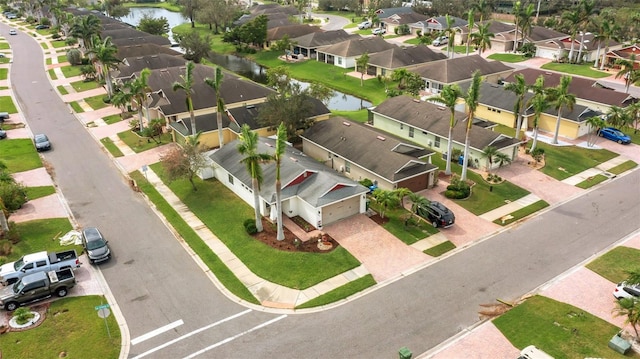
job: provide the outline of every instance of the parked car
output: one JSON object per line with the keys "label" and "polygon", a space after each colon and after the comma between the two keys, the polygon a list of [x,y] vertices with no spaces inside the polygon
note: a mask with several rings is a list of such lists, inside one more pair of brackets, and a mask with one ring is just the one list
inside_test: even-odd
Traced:
{"label": "parked car", "polygon": [[376,28],[372,30],[372,34],[375,35],[382,35],[386,33],[386,29],[384,28]]}
{"label": "parked car", "polygon": [[5,130],[0,129],[0,139],[3,139],[7,137],[7,134]]}
{"label": "parked car", "polygon": [[41,24],[39,25],[38,25],[34,28],[37,30],[45,29],[49,29],[50,27],[49,25]]}
{"label": "parked car", "polygon": [[432,41],[432,45],[436,46],[440,46],[444,45],[448,43],[448,37],[446,36],[441,36]]}
{"label": "parked car", "polygon": [[631,138],[627,135],[615,128],[611,127],[607,127],[599,130],[599,136],[617,142],[621,144],[628,144],[631,142]]}
{"label": "parked car", "polygon": [[631,286],[624,282],[619,282],[613,292],[613,296],[617,299],[628,298],[640,297],[640,285],[635,285]]}
{"label": "parked car", "polygon": [[553,357],[548,354],[540,349],[533,345],[529,345],[522,350],[518,359],[553,359]]}
{"label": "parked car", "polygon": [[15,19],[17,18],[17,14],[13,13],[9,13],[5,14],[5,16],[7,19]]}
{"label": "parked car", "polygon": [[432,201],[426,206],[418,206],[416,209],[416,214],[430,222],[434,228],[440,227],[447,228],[451,226],[455,223],[455,217],[452,211],[451,211],[445,206],[441,203],[436,201]]}
{"label": "parked car", "polygon": [[365,21],[358,24],[358,29],[366,29],[371,28],[372,24],[370,21]]}
{"label": "parked car", "polygon": [[108,260],[111,256],[110,249],[108,245],[108,241],[106,241],[101,233],[97,228],[93,227],[86,227],[82,232],[82,240],[83,246],[91,263],[101,262]]}
{"label": "parked car", "polygon": [[22,305],[48,298],[55,294],[60,297],[66,296],[69,289],[75,286],[76,280],[73,272],[70,268],[57,271],[41,272],[28,275],[24,277],[14,285],[3,288],[0,292],[0,308],[4,309],[8,311],[13,311]]}
{"label": "parked car", "polygon": [[36,149],[38,152],[43,151],[50,150],[52,147],[50,142],[48,138],[45,134],[36,134],[34,137],[34,141]]}
{"label": "parked car", "polygon": [[16,29],[10,29],[9,32],[10,35],[17,35],[17,33]]}
{"label": "parked car", "polygon": [[75,250],[67,250],[58,252],[49,252],[43,251],[25,255],[16,261],[4,264],[0,268],[0,282],[4,285],[11,284],[16,282],[26,275],[39,272],[54,271],[69,268],[73,269],[81,266]]}

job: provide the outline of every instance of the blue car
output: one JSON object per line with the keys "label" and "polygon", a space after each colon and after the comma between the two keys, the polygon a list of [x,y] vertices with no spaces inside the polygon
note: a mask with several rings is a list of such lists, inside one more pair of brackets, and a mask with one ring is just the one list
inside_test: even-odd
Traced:
{"label": "blue car", "polygon": [[631,141],[630,137],[622,132],[612,127],[606,127],[599,130],[599,136],[617,142],[621,144],[629,144]]}

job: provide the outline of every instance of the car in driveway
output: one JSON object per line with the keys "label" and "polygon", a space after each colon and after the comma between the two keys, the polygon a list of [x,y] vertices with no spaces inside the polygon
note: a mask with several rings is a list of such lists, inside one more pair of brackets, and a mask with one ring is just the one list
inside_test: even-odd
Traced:
{"label": "car in driveway", "polygon": [[617,284],[613,292],[613,296],[617,299],[630,298],[640,298],[640,285],[629,285],[624,281]]}
{"label": "car in driveway", "polygon": [[111,258],[111,253],[110,249],[108,245],[108,241],[104,238],[101,232],[95,227],[85,227],[82,232],[82,244],[91,264],[105,261]]}
{"label": "car in driveway", "polygon": [[358,29],[366,29],[371,28],[372,24],[371,21],[365,21],[358,24]]}
{"label": "car in driveway", "polygon": [[44,134],[36,134],[34,137],[34,142],[36,149],[38,152],[50,150],[52,147],[50,141],[46,135]]}
{"label": "car in driveway", "polygon": [[372,30],[372,34],[375,35],[381,35],[386,34],[386,29],[384,28],[376,28]]}
{"label": "car in driveway", "polygon": [[631,140],[630,136],[627,135],[615,128],[611,127],[607,127],[599,130],[598,135],[605,138],[616,142],[622,144],[630,144]]}
{"label": "car in driveway", "polygon": [[7,136],[7,132],[4,130],[0,129],[0,139],[5,139]]}
{"label": "car in driveway", "polygon": [[17,30],[15,29],[10,29],[9,32],[10,35],[17,35]]}
{"label": "car in driveway", "polygon": [[35,27],[36,30],[49,29],[50,27],[49,25],[41,24]]}
{"label": "car in driveway", "polygon": [[435,228],[441,227],[446,228],[451,227],[455,222],[455,217],[454,213],[441,203],[436,201],[430,201],[427,205],[421,206],[417,206],[416,210],[416,214],[425,219]]}
{"label": "car in driveway", "polygon": [[446,36],[440,36],[438,37],[432,41],[432,45],[435,46],[440,46],[444,45],[448,43],[448,37]]}

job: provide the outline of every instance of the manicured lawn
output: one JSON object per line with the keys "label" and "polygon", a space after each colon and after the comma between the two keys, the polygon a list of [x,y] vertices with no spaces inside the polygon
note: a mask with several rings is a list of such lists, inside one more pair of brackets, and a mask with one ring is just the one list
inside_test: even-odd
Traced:
{"label": "manicured lawn", "polygon": [[640,272],[640,250],[634,248],[622,246],[618,246],[601,256],[586,265],[587,268],[591,270],[615,284],[626,279],[629,277],[629,271]]}
{"label": "manicured lawn", "polygon": [[57,57],[57,60],[59,64],[67,63],[68,61],[68,59],[66,55],[61,55]]}
{"label": "manicured lawn", "polygon": [[376,284],[375,280],[370,274],[349,282],[346,284],[298,306],[295,309],[300,309],[316,307],[336,302],[344,299]]}
{"label": "manicured lawn", "polygon": [[592,64],[577,64],[559,63],[551,62],[541,66],[540,68],[555,71],[570,74],[593,78],[602,78],[606,77],[611,76],[611,73],[601,71],[593,69]]}
{"label": "manicured lawn", "polygon": [[82,74],[81,70],[81,66],[74,66],[68,65],[70,66],[64,66],[60,68],[65,78],[76,77],[74,76],[79,76]]}
{"label": "manicured lawn", "polygon": [[16,244],[12,246],[12,252],[5,257],[7,262],[15,261],[24,255],[41,251],[59,251],[75,249],[79,256],[82,251],[82,247],[78,245],[64,246],[60,246],[58,238],[73,229],[70,222],[67,218],[53,218],[49,219],[36,220],[18,223],[16,225],[16,229],[20,235],[21,240]]}
{"label": "manicured lawn", "polygon": [[[604,320],[573,306],[541,296],[534,296],[501,316],[493,320],[494,324],[516,348],[521,349],[529,345],[534,345],[557,359],[568,358],[627,358],[623,355],[619,354],[607,347],[608,342],[620,329]],[[612,301],[612,310],[614,305]]]}
{"label": "manicured lawn", "polygon": [[[431,235],[440,232],[435,228],[434,228],[425,221],[421,220],[416,216],[411,216],[411,213],[402,207],[397,208],[387,208],[384,212],[384,217],[390,219],[382,227],[409,246],[410,245]],[[381,209],[373,199],[370,202],[370,207],[378,213],[381,213]]]}
{"label": "manicured lawn", "polygon": [[549,206],[548,202],[541,200],[536,202],[529,205],[525,207],[510,213],[511,218],[504,221],[504,222],[500,219],[493,220],[493,223],[504,226],[516,221],[538,211]]}
{"label": "manicured lawn", "polygon": [[102,296],[93,295],[58,299],[51,304],[44,322],[39,326],[29,330],[18,332],[11,332],[0,335],[0,346],[2,350],[3,357],[10,358],[59,358],[63,352],[67,358],[94,358],[115,359],[119,357],[121,336],[118,324],[113,314],[104,319],[100,318],[96,313],[95,306],[106,303],[106,299]]}
{"label": "manicured lawn", "polygon": [[0,80],[6,80],[8,77],[8,68],[0,68]]}
{"label": "manicured lawn", "polygon": [[179,12],[181,11],[181,7],[173,3],[164,2],[150,3],[145,3],[123,2],[123,5],[127,7],[139,7],[162,8],[174,12]]}
{"label": "manicured lawn", "polygon": [[497,53],[489,56],[487,57],[490,59],[504,62],[515,63],[524,61],[529,59],[522,55],[516,54],[501,54]]}
{"label": "manicured lawn", "polygon": [[[195,178],[199,190],[194,192],[187,180],[178,180],[167,184],[189,209],[254,273],[260,277],[272,282],[294,289],[305,289],[360,265],[358,261],[341,246],[328,253],[317,254],[311,253],[282,252],[264,244],[248,235],[243,226],[244,220],[254,217],[252,208],[216,180],[201,181]],[[154,164],[151,168],[163,178],[162,165]],[[204,197],[212,200],[203,201]]]}
{"label": "manicured lawn", "polygon": [[45,50],[47,50],[49,47],[47,43],[43,42],[39,44],[41,45],[40,46]]}
{"label": "manicured lawn", "polygon": [[121,157],[125,155],[120,151],[120,150],[113,142],[110,138],[106,137],[100,140],[100,141],[109,152],[115,157]]}
{"label": "manicured lawn", "polygon": [[84,110],[80,104],[76,101],[72,101],[74,102],[69,103],[75,113],[83,113],[84,111]]}
{"label": "manicured lawn", "polygon": [[54,48],[60,48],[65,47],[67,46],[65,42],[66,41],[58,40],[56,41],[52,41],[51,44],[52,44]]}
{"label": "manicured lawn", "polygon": [[12,96],[0,96],[0,108],[1,108],[3,112],[8,112],[9,114],[13,114],[18,112],[16,107],[11,97]]}
{"label": "manicured lawn", "polygon": [[9,172],[14,173],[21,172],[41,167],[43,166],[41,159],[36,151],[31,139],[9,139],[0,141],[0,153],[2,153],[0,160],[6,165]]}
{"label": "manicured lawn", "polygon": [[333,115],[340,116],[347,118],[354,121],[362,123],[366,123],[368,120],[368,110],[366,109],[361,109],[363,110],[355,111],[337,111],[335,110],[331,111]]}
{"label": "manicured lawn", "polygon": [[612,173],[618,175],[622,173],[632,169],[638,166],[638,164],[633,161],[629,160],[628,160],[608,170],[607,172]]}
{"label": "manicured lawn", "polygon": [[168,204],[163,196],[150,184],[146,180],[141,172],[137,171],[129,174],[137,183],[138,188],[142,191],[163,215],[180,236],[199,257],[212,272],[225,288],[238,297],[248,302],[256,304],[260,304],[250,291],[246,287],[235,275],[203,241],[175,210]]}
{"label": "manicured lawn", "polygon": [[131,131],[125,131],[118,133],[118,137],[130,147],[134,152],[139,153],[171,142],[171,134],[166,133],[161,136],[161,142],[157,143],[153,140],[138,136],[138,135]]}
{"label": "manicured lawn", "polygon": [[62,95],[65,95],[69,93],[63,85],[59,85],[61,86],[57,86],[57,88],[58,92]]}
{"label": "manicured lawn", "polygon": [[596,185],[607,180],[609,178],[608,177],[601,174],[598,174],[594,176],[589,178],[577,184],[575,186],[583,189],[586,189]]}
{"label": "manicured lawn", "polygon": [[5,50],[10,49],[10,47],[8,43],[6,42],[0,42],[0,50]]}
{"label": "manicured lawn", "polygon": [[51,186],[38,186],[36,187],[26,187],[27,197],[30,201],[31,200],[47,196],[55,193],[55,187]]}
{"label": "manicured lawn", "polygon": [[11,59],[7,57],[4,57],[0,58],[0,64],[5,64],[10,62],[11,60]]}
{"label": "manicured lawn", "polygon": [[57,75],[55,73],[54,69],[50,69],[49,71],[48,69],[48,73],[52,81],[53,80],[57,80]]}
{"label": "manicured lawn", "polygon": [[456,248],[455,244],[449,241],[447,241],[442,243],[428,249],[423,252],[426,254],[434,257],[438,257]]}
{"label": "manicured lawn", "polygon": [[545,166],[540,170],[544,173],[558,180],[562,180],[572,176],[618,156],[617,154],[605,149],[587,149],[575,146],[553,146],[549,144],[538,142],[538,146],[544,149]]}
{"label": "manicured lawn", "polygon": [[[123,120],[123,117],[119,114],[115,114],[117,115],[111,115],[103,118],[103,121],[107,124],[113,124],[119,122]],[[130,118],[131,116],[131,114],[126,114],[126,118]]]}
{"label": "manicured lawn", "polygon": [[[75,81],[77,82],[72,82],[70,85],[74,88],[76,92],[81,92],[95,89],[101,86],[100,85],[99,83],[95,81]],[[101,95],[101,99],[102,101],[102,97]]]}
{"label": "manicured lawn", "polygon": [[110,105],[106,103],[103,100],[106,95],[96,95],[98,96],[89,97],[84,99],[87,104],[93,109],[96,110],[104,108]]}
{"label": "manicured lawn", "polygon": [[635,144],[640,145],[640,131],[637,132],[632,129],[625,128],[621,131],[631,137],[631,142]]}

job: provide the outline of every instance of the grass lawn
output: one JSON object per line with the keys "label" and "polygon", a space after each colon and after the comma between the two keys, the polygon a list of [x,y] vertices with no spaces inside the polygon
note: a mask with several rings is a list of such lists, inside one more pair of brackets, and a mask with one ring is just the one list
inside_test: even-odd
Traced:
{"label": "grass lawn", "polygon": [[[215,34],[214,31],[209,29],[209,25],[201,24],[196,22],[196,26],[192,29],[190,23],[182,24],[172,28],[172,33],[180,35],[192,31],[196,31],[202,36],[207,35],[207,34],[211,36],[211,40],[210,44],[211,48],[211,51],[218,53],[225,54],[233,53],[236,49],[234,44],[230,43],[226,43],[222,41],[222,33],[218,34]],[[144,3],[145,6],[151,3]]]}
{"label": "grass lawn", "polygon": [[524,61],[529,59],[522,55],[516,54],[501,54],[497,53],[489,56],[487,57],[490,59],[504,62],[515,63]]}
{"label": "grass lawn", "polygon": [[95,89],[101,86],[100,85],[99,83],[95,81],[85,81],[83,80],[81,81],[72,82],[70,85],[74,88],[76,92],[81,92]]}
{"label": "grass lawn", "polygon": [[590,177],[583,181],[575,185],[575,186],[580,188],[585,189],[589,188],[607,180],[609,177],[605,176],[601,174],[597,174],[597,175]]}
{"label": "grass lawn", "polygon": [[493,320],[494,324],[516,348],[521,349],[529,345],[534,345],[557,359],[568,358],[627,358],[608,348],[607,343],[620,329],[604,320],[573,306],[542,296],[534,296],[501,316]]}
{"label": "grass lawn", "polygon": [[[194,192],[188,180],[178,180],[167,184],[189,209],[254,273],[260,277],[272,282],[294,289],[305,289],[360,265],[358,261],[341,246],[330,252],[321,254],[309,253],[282,252],[264,244],[248,235],[242,225],[245,220],[254,217],[252,208],[216,180],[201,181],[195,178],[198,190]],[[158,163],[150,166],[164,180],[162,165]],[[210,198],[210,201],[203,201],[202,198]]]}
{"label": "grass lawn", "polygon": [[[440,232],[425,221],[420,219],[415,216],[411,216],[411,213],[402,207],[397,208],[387,208],[384,213],[384,217],[390,219],[382,227],[409,246],[410,245],[431,235]],[[370,202],[370,207],[378,213],[381,213],[381,209],[373,199]],[[408,217],[411,220],[407,221]]]}
{"label": "grass lawn", "polygon": [[0,80],[6,80],[8,76],[8,68],[0,68]]}
{"label": "grass lawn", "polygon": [[41,159],[36,150],[31,140],[32,139],[11,139],[0,141],[0,153],[2,153],[2,157],[0,160],[6,165],[9,172],[14,173],[21,172],[41,167],[43,166]]}
{"label": "grass lawn", "polygon": [[602,78],[611,76],[611,73],[601,71],[593,69],[593,65],[589,63],[585,64],[577,64],[559,63],[551,62],[541,66],[540,68],[555,71],[570,74],[593,78]]}
{"label": "grass lawn", "polygon": [[118,133],[118,137],[130,147],[134,152],[139,153],[171,142],[171,135],[167,133],[161,134],[161,142],[157,143],[153,140],[142,137],[139,136],[132,131],[129,130]]}
{"label": "grass lawn", "polygon": [[82,74],[81,69],[82,66],[78,65],[79,66],[74,66],[68,65],[70,66],[64,66],[60,68],[65,78],[76,77],[74,76],[79,76]]}
{"label": "grass lawn", "polygon": [[15,261],[24,255],[41,251],[59,251],[75,249],[79,256],[82,251],[82,247],[78,245],[66,246],[60,246],[58,238],[73,229],[70,222],[67,218],[53,218],[49,219],[36,220],[18,223],[15,225],[21,239],[18,243],[12,246],[12,250],[10,254],[5,257],[7,262]]}
{"label": "grass lawn", "polygon": [[0,42],[0,50],[5,50],[10,49],[10,47],[8,43],[6,42]]}
{"label": "grass lawn", "polygon": [[68,59],[66,55],[61,55],[57,57],[57,60],[59,64],[67,63],[68,61]]}
{"label": "grass lawn", "polygon": [[[103,121],[107,124],[113,124],[119,122],[123,120],[123,117],[119,114],[114,114],[116,115],[111,115],[103,118]],[[127,118],[131,117],[130,114]]]}
{"label": "grass lawn", "polygon": [[121,157],[125,155],[121,152],[121,151],[114,143],[110,138],[106,137],[100,140],[100,141],[104,146],[111,154],[112,156],[117,157]]}
{"label": "grass lawn", "polygon": [[52,44],[54,48],[60,48],[65,47],[67,46],[65,42],[66,41],[59,40],[55,40],[57,41],[52,41],[51,44]]}
{"label": "grass lawn", "polygon": [[586,265],[587,268],[591,270],[610,281],[616,283],[627,279],[629,275],[628,271],[640,271],[640,250],[633,248],[622,246],[618,246],[601,256]]}
{"label": "grass lawn", "polygon": [[543,200],[538,201],[533,203],[525,207],[510,213],[511,219],[508,219],[503,222],[501,219],[497,219],[492,222],[502,226],[505,226],[527,216],[549,206],[547,202]]}
{"label": "grass lawn", "polygon": [[106,322],[96,314],[95,306],[106,303],[105,297],[96,295],[58,299],[49,306],[47,317],[42,324],[36,328],[19,332],[9,332],[0,336],[0,344],[4,358],[56,358],[61,357],[61,353],[70,358],[94,358],[115,359],[119,357],[120,351],[120,333],[118,324],[113,314],[106,318]]}
{"label": "grass lawn", "polygon": [[577,174],[583,171],[596,166],[619,155],[605,149],[590,149],[574,146],[553,146],[549,144],[538,142],[539,148],[543,148],[545,152],[544,156],[545,162],[545,166],[540,169],[542,172],[558,180],[562,180]]}
{"label": "grass lawn", "polygon": [[367,275],[358,279],[351,281],[344,285],[317,297],[296,307],[296,309],[301,309],[315,307],[333,303],[346,298],[376,284],[375,281],[371,275]]}
{"label": "grass lawn", "polygon": [[75,113],[83,113],[84,111],[84,110],[77,101],[72,101],[74,102],[69,103]]}
{"label": "grass lawn", "polygon": [[52,81],[53,80],[57,80],[57,75],[55,73],[54,69],[50,69],[49,71],[48,69],[48,73]]}
{"label": "grass lawn", "polygon": [[331,110],[332,114],[337,116],[341,116],[360,123],[366,123],[368,120],[368,110],[366,109],[361,109],[363,110],[355,111],[341,111]]}
{"label": "grass lawn", "polygon": [[6,57],[2,57],[1,59],[0,57],[0,64],[5,64],[10,62],[11,60],[11,59]]}
{"label": "grass lawn", "polygon": [[110,105],[106,103],[102,99],[107,95],[96,95],[98,96],[89,97],[84,99],[84,100],[89,106],[95,110],[98,110],[106,107]]}
{"label": "grass lawn", "polygon": [[141,3],[127,2],[123,2],[123,5],[127,7],[139,7],[162,8],[174,12],[179,12],[181,11],[181,7],[173,3],[164,2],[152,3]]}
{"label": "grass lawn", "polygon": [[447,241],[430,248],[423,251],[426,254],[434,257],[438,257],[456,248],[455,244],[449,241]]}
{"label": "grass lawn", "polygon": [[640,132],[637,132],[631,129],[625,128],[621,131],[631,137],[631,142],[635,144],[640,145]]}
{"label": "grass lawn", "polygon": [[628,160],[608,170],[607,172],[612,173],[618,175],[622,173],[630,170],[638,166],[638,164],[633,161],[629,160]]}
{"label": "grass lawn", "polygon": [[47,196],[55,193],[55,187],[51,186],[37,186],[35,187],[26,187],[27,197],[30,201],[31,200]]}
{"label": "grass lawn", "polygon": [[66,89],[65,86],[61,85],[57,86],[57,88],[58,92],[62,95],[65,95],[69,93]]}
{"label": "grass lawn", "polygon": [[8,112],[9,114],[13,114],[18,112],[16,107],[11,97],[12,96],[0,96],[0,108],[1,108],[3,112]]}

